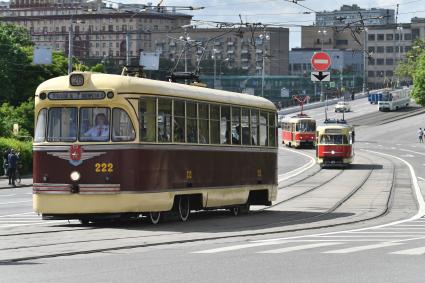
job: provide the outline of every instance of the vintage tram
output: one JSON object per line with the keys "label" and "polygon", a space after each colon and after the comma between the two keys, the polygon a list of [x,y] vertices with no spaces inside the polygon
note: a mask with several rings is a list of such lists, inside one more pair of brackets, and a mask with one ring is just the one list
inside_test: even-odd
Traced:
{"label": "vintage tram", "polygon": [[347,166],[352,163],[354,155],[353,145],[354,139],[354,128],[347,124],[345,120],[336,120],[326,119],[325,122],[317,127],[317,137],[316,154],[317,162],[321,167],[342,166]]}
{"label": "vintage tram", "polygon": [[226,208],[236,214],[252,205],[270,205],[277,195],[277,129],[276,108],[270,101],[259,97],[170,82],[158,81],[135,77],[84,72],[74,72],[69,75],[51,79],[41,84],[36,91],[35,100],[36,127],[33,150],[33,209],[45,219],[78,219],[84,223],[108,217],[137,217],[146,216],[153,223],[158,223],[165,212],[174,211],[182,221],[186,221],[191,211],[215,208]]}
{"label": "vintage tram", "polygon": [[314,147],[316,142],[316,121],[312,118],[305,114],[298,114],[298,115],[283,119],[281,126],[282,132],[282,143],[286,145],[286,146],[298,148],[298,147],[307,146]]}

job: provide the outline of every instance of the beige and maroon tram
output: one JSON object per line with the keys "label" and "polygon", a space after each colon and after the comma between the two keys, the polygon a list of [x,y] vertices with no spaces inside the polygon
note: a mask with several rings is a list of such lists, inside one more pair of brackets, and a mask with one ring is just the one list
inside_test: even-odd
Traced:
{"label": "beige and maroon tram", "polygon": [[317,134],[316,155],[317,163],[322,167],[347,166],[352,163],[354,155],[353,143],[354,141],[354,128],[350,125],[347,124],[345,120],[334,120],[326,119],[324,124],[317,127]]}
{"label": "beige and maroon tram", "polygon": [[74,72],[69,75],[51,79],[39,85],[35,97],[35,114],[36,118],[33,159],[33,209],[45,219],[78,219],[84,223],[107,217],[135,217],[146,216],[152,223],[158,223],[165,212],[174,211],[182,221],[186,221],[191,211],[218,208],[230,209],[234,214],[248,210],[250,205],[270,205],[277,195],[277,122],[275,105],[266,99],[249,95],[134,77],[84,72]]}

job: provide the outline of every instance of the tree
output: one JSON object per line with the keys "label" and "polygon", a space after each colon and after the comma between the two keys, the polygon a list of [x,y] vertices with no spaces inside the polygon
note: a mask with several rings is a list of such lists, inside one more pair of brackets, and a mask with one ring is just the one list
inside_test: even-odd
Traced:
{"label": "tree", "polygon": [[415,100],[416,103],[422,106],[425,106],[425,52],[423,52],[416,60],[415,69],[413,73],[413,81],[414,85],[413,89],[411,93],[411,97]]}
{"label": "tree", "polygon": [[18,106],[13,106],[6,102],[0,106],[0,136],[5,137],[12,137],[13,124],[18,124],[20,128],[19,132],[19,136],[33,136],[34,128],[34,102],[32,97],[27,101],[22,103]]}
{"label": "tree", "polygon": [[399,62],[395,70],[395,74],[400,78],[408,78],[413,79],[414,74],[417,68],[417,60],[422,53],[424,53],[425,49],[425,41],[421,40],[415,40],[413,43],[412,47],[406,54],[406,60],[404,61]]}

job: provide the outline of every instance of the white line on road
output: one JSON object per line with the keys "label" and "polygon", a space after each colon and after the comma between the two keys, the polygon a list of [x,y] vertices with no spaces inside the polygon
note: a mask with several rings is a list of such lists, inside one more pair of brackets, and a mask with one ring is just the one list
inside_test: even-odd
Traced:
{"label": "white line on road", "polygon": [[343,249],[328,251],[322,253],[342,254],[350,253],[368,250],[375,249],[392,246],[400,245],[403,243],[385,242],[384,243],[374,244],[362,246],[352,247]]}
{"label": "white line on road", "polygon": [[269,242],[253,243],[238,245],[230,246],[219,248],[206,250],[193,252],[192,253],[208,254],[224,252],[231,251],[239,250],[248,248],[264,246],[282,244],[287,242],[284,241],[277,241],[273,242]]}
{"label": "white line on road", "polygon": [[396,251],[397,252],[393,252],[390,254],[407,255],[423,255],[425,252],[425,247],[420,247],[411,249]]}
{"label": "white line on road", "polygon": [[288,149],[284,148],[279,148],[279,150],[284,150],[292,152],[298,154],[302,155],[310,159],[310,162],[307,163],[302,166],[291,171],[285,173],[278,176],[278,181],[279,183],[283,181],[287,180],[296,176],[304,172],[309,169],[315,165],[315,158],[307,154],[293,150]]}
{"label": "white line on road", "polygon": [[6,215],[0,215],[0,218],[13,216],[26,215],[30,214],[34,214],[37,215],[33,212],[27,212],[25,213],[10,214]]}
{"label": "white line on road", "polygon": [[335,245],[341,244],[343,243],[337,242],[327,242],[323,243],[310,244],[295,246],[287,247],[279,249],[270,250],[258,252],[257,253],[277,254],[285,253],[295,251],[310,249]]}

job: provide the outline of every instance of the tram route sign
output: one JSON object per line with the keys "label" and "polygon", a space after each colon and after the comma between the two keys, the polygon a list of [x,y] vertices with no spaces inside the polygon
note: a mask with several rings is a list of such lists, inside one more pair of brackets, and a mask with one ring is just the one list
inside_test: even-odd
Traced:
{"label": "tram route sign", "polygon": [[311,59],[311,64],[314,70],[317,71],[322,72],[327,71],[331,64],[331,59],[329,55],[325,52],[317,52],[315,53],[314,53]]}
{"label": "tram route sign", "polygon": [[315,82],[318,81],[320,82],[325,81],[329,82],[330,80],[330,72],[323,72],[319,71],[321,72],[311,72],[311,81]]}

